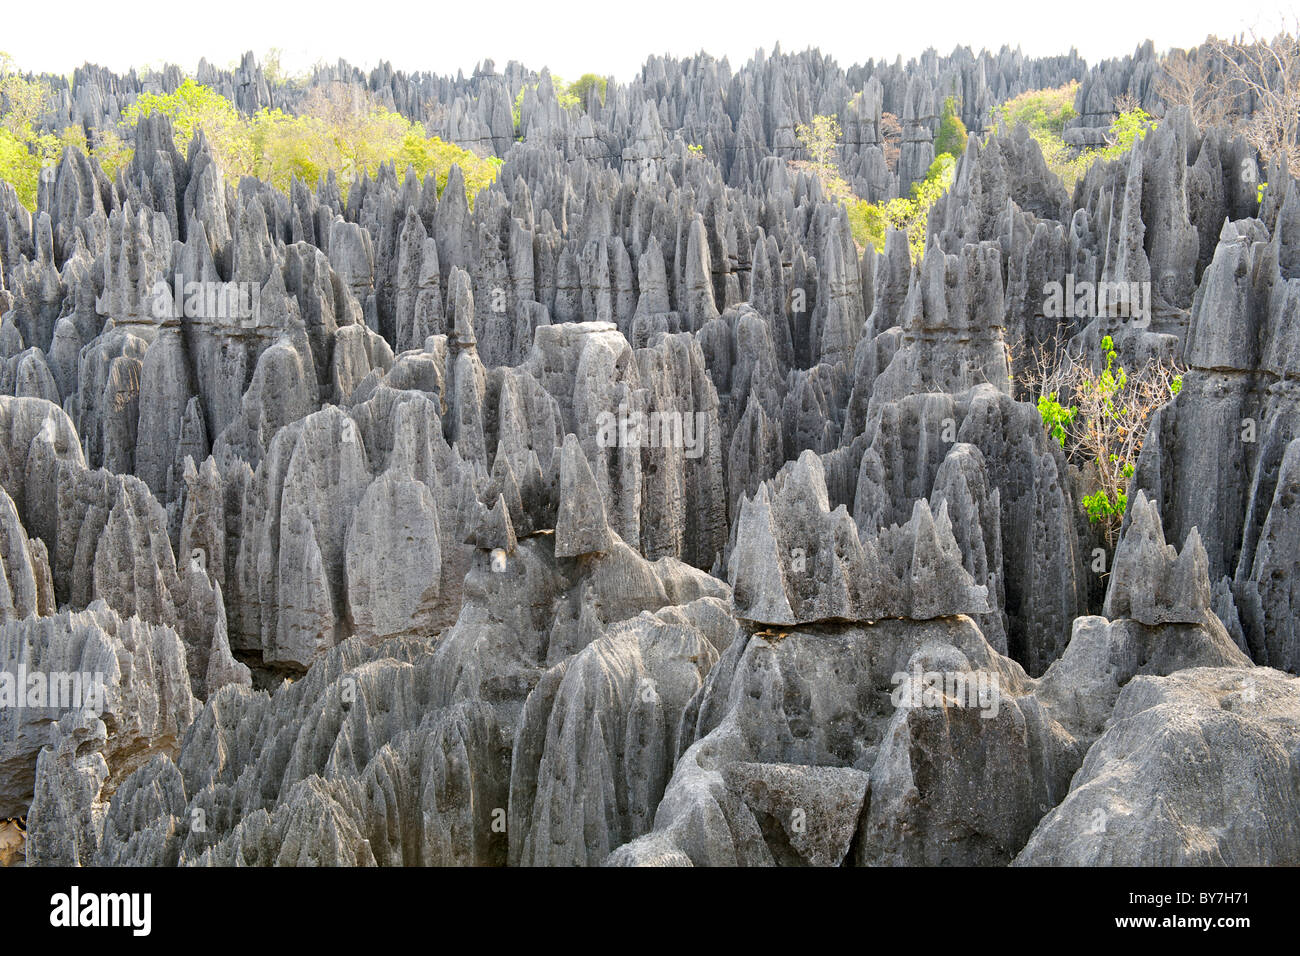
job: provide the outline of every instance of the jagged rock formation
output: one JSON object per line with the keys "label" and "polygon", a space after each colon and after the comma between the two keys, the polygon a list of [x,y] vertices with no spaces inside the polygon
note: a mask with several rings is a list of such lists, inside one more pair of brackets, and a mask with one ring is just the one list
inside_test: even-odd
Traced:
{"label": "jagged rock formation", "polygon": [[1016,861],[1016,865],[1216,866],[1277,865],[1295,860],[1297,848],[1296,812],[1300,798],[1294,785],[1299,679],[1271,669],[1239,670],[1207,667],[1186,669],[1165,677],[1138,677],[1126,687],[1115,707],[1110,726],[1089,752],[1065,801],[1041,822]]}
{"label": "jagged rock formation", "polygon": [[1168,532],[1175,537],[1199,528],[1212,581],[1228,580],[1232,599],[1226,603],[1238,614],[1248,648],[1258,663],[1295,671],[1297,659],[1292,556],[1279,548],[1278,533],[1294,520],[1295,444],[1297,354],[1294,317],[1300,280],[1291,246],[1300,199],[1293,181],[1287,181],[1280,203],[1276,198],[1260,210],[1261,218],[1224,223],[1214,255],[1197,290],[1186,341],[1187,389],[1159,412],[1133,481],[1156,501]]}
{"label": "jagged rock formation", "polygon": [[962,564],[945,505],[935,517],[926,501],[917,501],[910,521],[863,540],[844,506],[829,514],[827,491],[820,459],[806,451],[797,461],[761,487],[755,501],[743,497],[735,547],[729,557],[730,582],[735,592],[735,613],[743,620],[784,626],[829,621],[872,621],[887,617],[931,618],[988,611],[986,589],[975,585]]}
{"label": "jagged rock formation", "polygon": [[[1080,617],[1064,655],[1037,681],[989,645],[969,616],[744,633],[734,640],[684,714],[680,756],[650,833],[617,850],[607,862],[621,865],[924,864],[1007,864],[1026,843],[1040,820],[1066,797],[1072,776],[1105,728],[1122,690],[1152,675],[1196,673],[1185,668],[1219,668],[1249,682],[1257,672],[1212,615],[1197,625],[1148,626],[1139,621]],[[1165,570],[1153,560],[1141,571],[1149,587]],[[1276,789],[1284,807],[1297,797],[1293,781]]]}
{"label": "jagged rock formation", "polygon": [[1115,554],[1103,613],[1109,617],[1127,617],[1149,626],[1173,623],[1197,624],[1203,622],[1209,609],[1208,562],[1196,528],[1190,533],[1181,553],[1166,545],[1158,511],[1140,490],[1130,512],[1130,524]]}
{"label": "jagged rock formation", "polygon": [[[175,754],[182,735],[193,719],[195,706],[187,679],[183,646],[172,628],[123,619],[100,601],[83,610],[0,625],[0,692],[6,699],[0,711],[0,764],[4,768],[0,810],[8,817],[22,816],[38,780],[38,755],[47,745],[62,754],[63,740],[70,734],[88,732],[103,765],[102,784],[111,790],[153,753]],[[65,729],[63,720],[92,711],[97,732],[75,720]],[[79,740],[70,750],[77,759],[88,756],[90,748]],[[111,736],[104,734],[104,719],[114,728]]]}
{"label": "jagged rock formation", "polygon": [[[1008,49],[841,67],[816,51],[760,53],[738,68],[706,56],[649,59],[638,77],[567,109],[549,72],[486,62],[468,78],[322,65],[302,88],[274,83],[250,54],[232,71],[202,63],[197,76],[245,111],[299,108],[314,87],[345,83],[462,147],[502,159],[495,181],[471,198],[459,167],[438,183],[387,165],[355,182],[229,183],[202,135],[180,150],[164,115],[138,121],[132,159],[114,177],[73,148],[41,180],[35,215],[0,183],[0,671],[104,673],[103,707],[0,706],[0,816],[27,816],[30,863],[125,865],[768,865],[1296,863],[1298,608],[1300,189],[1280,166],[1263,170],[1247,141],[1160,102],[1153,46],[1120,60],[1032,59]],[[1129,512],[1112,554],[1080,513],[1084,477],[1050,436],[1021,382],[1030,345],[1095,354],[1107,334],[1130,363],[1160,357],[1186,366],[1180,393],[1156,413],[1131,482]],[[861,198],[903,196],[931,165],[940,111],[951,94],[973,136],[948,193],[931,208],[923,257],[895,230],[880,251],[856,246],[848,214],[806,170],[796,128],[820,113],[840,116],[839,169]],[[1121,160],[1097,162],[1068,193],[1025,130],[994,130],[994,106],[1019,92],[1080,80],[1069,142],[1096,144],[1122,94],[1162,119]],[[60,79],[42,128],[104,129],[143,92],[177,89],[176,67],[143,77],[87,67]],[[1051,284],[1139,284],[1146,312],[1056,315],[1049,306]]]}

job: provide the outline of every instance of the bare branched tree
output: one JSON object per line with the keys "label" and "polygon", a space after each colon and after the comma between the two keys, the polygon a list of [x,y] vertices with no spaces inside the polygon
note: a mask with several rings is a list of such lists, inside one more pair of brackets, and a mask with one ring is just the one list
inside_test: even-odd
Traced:
{"label": "bare branched tree", "polygon": [[1261,154],[1267,163],[1277,158],[1295,175],[1300,175],[1300,39],[1297,35],[1296,24],[1268,41],[1252,33],[1250,39],[1226,41],[1211,36],[1206,45],[1221,57],[1230,92],[1245,94],[1251,104],[1250,117],[1243,128],[1248,140]]}
{"label": "bare branched tree", "polygon": [[1109,337],[1102,340],[1102,355],[1088,359],[1078,339],[1058,347],[1017,343],[1008,346],[1008,355],[1017,363],[1017,397],[1036,403],[1051,437],[1059,442],[1068,459],[1085,476],[1082,503],[1092,522],[1099,523],[1110,548],[1116,544],[1127,505],[1128,486],[1154,412],[1181,390],[1184,367],[1174,362],[1153,358],[1135,369],[1125,369]]}
{"label": "bare branched tree", "polygon": [[1156,81],[1156,92],[1169,107],[1183,106],[1188,108],[1196,125],[1203,130],[1211,126],[1233,126],[1235,119],[1231,95],[1225,87],[1222,77],[1214,75],[1211,68],[1212,57],[1201,51],[1190,52],[1181,49],[1171,51],[1161,64],[1161,72]]}
{"label": "bare branched tree", "polygon": [[1141,107],[1140,100],[1131,93],[1127,91],[1115,97],[1113,103],[1113,110],[1117,114],[1133,111]]}

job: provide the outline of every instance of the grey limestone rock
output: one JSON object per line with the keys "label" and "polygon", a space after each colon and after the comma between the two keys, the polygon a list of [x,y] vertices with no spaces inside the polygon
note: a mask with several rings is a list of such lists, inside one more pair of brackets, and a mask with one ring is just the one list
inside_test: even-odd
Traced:
{"label": "grey limestone rock", "polygon": [[[1300,460],[1300,188],[1228,128],[1201,129],[1162,93],[1163,62],[1150,42],[1111,61],[967,50],[843,66],[815,50],[761,52],[746,61],[659,57],[570,106],[550,71],[488,61],[458,77],[321,64],[307,85],[283,83],[248,54],[229,70],[202,62],[195,77],[248,117],[266,107],[299,116],[322,88],[358,91],[440,139],[493,161],[490,183],[456,165],[425,176],[395,164],[278,187],[225,174],[218,145],[201,133],[178,149],[172,120],[155,112],[134,122],[132,158],[110,180],[96,151],[69,149],[39,179],[34,212],[0,183],[0,660],[111,671],[108,711],[0,710],[0,816],[28,812],[31,863],[132,865],[962,864],[1140,862],[1294,862],[1290,677],[1300,664],[1294,547]],[[1097,351],[1108,334],[1129,368],[1153,359],[1182,366],[1182,389],[1150,419],[1109,571],[1096,571],[1097,534],[1080,509],[1087,471],[1048,435],[1024,379],[1035,349]],[[797,131],[819,114],[840,119],[834,162],[853,195],[872,204],[903,196],[931,167],[942,106],[951,97],[972,138],[929,216],[918,262],[904,231],[859,249],[862,209],[830,195]],[[1028,130],[999,125],[997,106],[1022,92],[1079,84],[1064,138],[1073,148],[1102,146],[1124,96],[1160,120],[1120,158],[1094,162],[1068,191]],[[92,65],[56,78],[38,132],[82,129],[97,144],[140,95],[178,89],[181,69],[121,75]],[[1138,283],[1150,313],[1056,314],[1047,290],[1082,283]],[[1241,779],[1263,780],[1259,801],[1247,808]],[[1188,53],[1199,67],[1222,68],[1204,47]],[[1184,752],[1213,785],[1193,788]],[[1257,104],[1237,95],[1233,109],[1249,123]]]}
{"label": "grey limestone rock", "polygon": [[1197,530],[1192,528],[1181,552],[1166,544],[1159,514],[1143,492],[1139,491],[1131,508],[1128,527],[1115,553],[1103,613],[1110,618],[1130,618],[1150,626],[1172,623],[1196,624],[1203,621],[1210,605],[1208,562]]}
{"label": "grey limestone rock", "polygon": [[843,506],[830,512],[823,466],[816,455],[806,451],[793,466],[787,466],[771,484],[762,484],[755,499],[743,498],[734,547],[729,558],[729,579],[735,593],[736,615],[747,620],[780,626],[826,621],[872,621],[887,617],[928,618],[989,611],[986,587],[976,585],[962,563],[945,505],[934,515],[926,501],[918,499],[909,522],[862,534]]}
{"label": "grey limestone rock", "polygon": [[556,519],[555,538],[555,557],[574,557],[585,554],[605,552],[611,549],[614,537],[608,526],[600,493],[586,458],[575,436],[569,433],[565,438],[561,456],[559,512]]}
{"label": "grey limestone rock", "polygon": [[1294,769],[1298,707],[1298,678],[1267,668],[1198,667],[1159,677],[1137,677],[1122,691],[1106,732],[1092,748],[1072,783],[1068,797],[1042,820],[1015,861],[1016,865],[1210,866],[1293,865],[1300,851],[1296,809],[1299,802]]}
{"label": "grey limestone rock", "polygon": [[[195,711],[181,641],[170,627],[148,624],[136,618],[124,619],[100,601],[85,610],[6,623],[0,627],[0,658],[3,662],[3,689],[13,700],[0,710],[0,752],[5,770],[1,811],[8,817],[23,816],[37,784],[38,754],[47,743],[60,751],[58,721],[71,714],[68,734],[94,730],[76,715],[89,711],[101,721],[100,731],[89,735],[99,741],[105,767],[103,783],[111,789],[155,753],[175,753]],[[51,772],[73,772],[67,761],[52,754]],[[103,718],[110,720],[113,732],[104,737]]]}

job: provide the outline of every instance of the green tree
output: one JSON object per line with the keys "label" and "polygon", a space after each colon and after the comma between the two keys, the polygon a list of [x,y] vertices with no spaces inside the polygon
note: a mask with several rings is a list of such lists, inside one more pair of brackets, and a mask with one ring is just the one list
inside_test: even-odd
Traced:
{"label": "green tree", "polygon": [[118,171],[129,163],[133,155],[134,149],[126,143],[116,130],[110,128],[94,131],[94,140],[90,150],[91,155],[99,163],[110,180],[115,179]]}
{"label": "green tree", "polygon": [[[172,117],[177,148],[187,150],[190,138],[201,130],[209,140],[229,181],[236,182],[241,175],[253,175],[287,192],[294,177],[313,185],[331,170],[337,171],[345,198],[351,183],[364,176],[374,176],[382,165],[393,161],[401,178],[409,166],[419,178],[435,174],[439,193],[445,185],[452,164],[461,167],[469,200],[493,181],[502,162],[494,157],[485,158],[428,134],[423,126],[384,107],[369,92],[340,82],[312,89],[297,115],[266,108],[244,119],[231,102],[189,78],[172,95],[145,94],[123,114],[126,123],[138,122],[139,117],[159,112]],[[106,139],[101,147],[107,159],[119,166],[129,155],[117,140]]]}
{"label": "green tree", "polygon": [[1131,108],[1120,112],[1112,122],[1107,135],[1110,144],[1100,150],[1100,157],[1107,159],[1114,159],[1128,152],[1137,140],[1144,138],[1148,131],[1156,125],[1152,116],[1135,105]]}
{"label": "green tree", "polygon": [[934,150],[936,155],[946,154],[955,157],[961,156],[967,147],[968,135],[966,127],[960,117],[956,97],[948,96],[945,101],[937,133],[934,142]]}
{"label": "green tree", "polygon": [[856,242],[861,246],[871,245],[883,252],[888,229],[892,228],[904,231],[908,237],[910,253],[913,261],[919,261],[924,254],[929,212],[932,206],[950,188],[955,172],[956,161],[951,154],[941,153],[932,163],[925,178],[913,184],[910,197],[902,197],[876,204],[871,204],[861,200],[849,203],[849,222]]}
{"label": "green tree", "polygon": [[998,124],[1007,131],[1023,124],[1037,144],[1049,169],[1059,177],[1068,191],[1072,191],[1076,183],[1098,159],[1115,159],[1123,155],[1155,125],[1153,118],[1134,103],[1122,99],[1107,135],[1108,145],[1097,149],[1071,147],[1062,139],[1065,123],[1077,115],[1072,104],[1079,85],[1076,81],[1057,88],[1027,91],[995,107],[993,112]]}
{"label": "green tree", "polygon": [[819,170],[835,174],[834,157],[837,143],[842,133],[836,114],[830,115],[815,115],[811,124],[799,124],[796,128],[796,136],[809,154],[811,161]]}
{"label": "green tree", "polygon": [[234,180],[243,175],[256,174],[254,149],[249,129],[233,103],[209,87],[199,84],[192,78],[186,78],[176,90],[169,94],[144,93],[123,112],[123,120],[129,126],[136,125],[141,117],[157,114],[168,116],[172,122],[175,146],[184,154],[194,136],[201,131],[209,143],[218,162],[226,176]]}
{"label": "green tree", "polygon": [[428,175],[435,175],[439,197],[443,193],[452,165],[459,166],[464,177],[466,193],[472,207],[475,196],[494,181],[503,161],[495,156],[483,158],[454,144],[426,134],[422,124],[413,124],[405,135],[398,157],[399,169],[409,165],[421,179]]}
{"label": "green tree", "polygon": [[294,116],[279,110],[262,109],[249,122],[258,175],[282,191],[288,192],[293,177],[313,186],[332,168],[339,168],[342,156],[334,143],[326,122],[315,116]]}
{"label": "green tree", "polygon": [[1066,122],[1078,115],[1072,106],[1079,86],[1078,81],[1072,81],[1060,87],[1027,91],[1008,100],[994,108],[993,114],[996,122],[1009,130],[1018,125],[1025,125],[1032,132],[1048,132],[1058,137],[1062,136]]}
{"label": "green tree", "polygon": [[303,114],[324,124],[325,152],[329,167],[337,170],[342,181],[350,183],[363,176],[374,176],[382,164],[396,157],[411,124],[407,119],[382,107],[368,91],[351,85],[335,82],[327,86],[314,88],[304,103]]}
{"label": "green tree", "polygon": [[48,106],[51,95],[48,85],[40,81],[26,78],[18,72],[12,58],[8,53],[0,52],[0,100],[4,101],[5,111],[0,122],[12,135],[23,142],[33,139],[35,125]]}
{"label": "green tree", "polygon": [[25,142],[17,137],[8,128],[0,127],[0,178],[11,185],[14,189],[20,202],[30,211],[35,211],[38,184],[41,165],[40,158],[31,151]]}
{"label": "green tree", "polygon": [[598,94],[601,105],[604,105],[607,87],[607,79],[591,73],[586,73],[568,87],[567,92],[576,99],[579,105],[586,111],[589,101],[590,93],[592,89],[598,90]]}
{"label": "green tree", "polygon": [[77,126],[68,126],[58,132],[38,132],[37,125],[49,106],[52,91],[44,81],[27,78],[18,72],[9,54],[0,53],[0,98],[6,107],[0,118],[0,178],[10,183],[25,207],[35,212],[41,169],[56,163],[65,147],[71,146],[86,151],[88,146],[84,130]]}
{"label": "green tree", "polygon": [[1100,368],[1067,351],[1051,355],[1035,349],[1029,366],[1019,380],[1036,404],[1049,435],[1065,450],[1067,459],[1080,469],[1085,484],[1079,499],[1091,523],[1100,525],[1111,547],[1115,544],[1127,506],[1127,488],[1154,412],[1182,390],[1181,367],[1165,360],[1152,359],[1135,371],[1126,370],[1110,335],[1101,339]]}
{"label": "green tree", "polygon": [[870,244],[878,251],[883,251],[890,222],[885,214],[883,206],[860,199],[846,203],[848,213],[850,229],[858,246],[864,248]]}
{"label": "green tree", "polygon": [[[495,157],[482,157],[428,134],[424,126],[386,108],[366,91],[340,83],[312,89],[297,115],[266,108],[247,118],[216,91],[188,78],[172,94],[143,94],[122,113],[119,126],[128,132],[143,117],[158,114],[171,118],[176,148],[186,153],[194,136],[201,132],[207,139],[228,182],[235,183],[243,175],[255,176],[287,192],[294,177],[312,185],[331,170],[337,171],[345,198],[351,182],[376,174],[382,164],[393,162],[401,179],[409,167],[420,179],[433,174],[441,194],[453,165],[462,169],[468,201],[493,182],[503,161]],[[39,84],[15,74],[8,59],[0,56],[0,84],[13,107],[0,116],[0,178],[12,184],[22,204],[34,211],[42,167],[54,164],[67,146],[90,152],[111,179],[131,158],[133,152],[116,129],[94,130],[91,142],[80,127],[67,127],[58,134],[35,132],[49,94]]]}

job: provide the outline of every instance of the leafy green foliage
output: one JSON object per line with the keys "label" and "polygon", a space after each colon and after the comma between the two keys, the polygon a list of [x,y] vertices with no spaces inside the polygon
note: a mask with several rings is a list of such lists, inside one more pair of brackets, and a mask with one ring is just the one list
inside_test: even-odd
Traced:
{"label": "leafy green foliage", "polygon": [[[338,171],[343,192],[360,176],[374,176],[382,164],[393,161],[401,178],[409,167],[420,179],[433,174],[441,194],[453,164],[461,167],[469,201],[494,180],[502,160],[478,155],[428,134],[423,126],[379,105],[367,92],[342,84],[312,89],[299,116],[265,108],[249,118],[241,115],[234,104],[209,87],[187,78],[170,94],[144,93],[122,113],[121,127],[128,132],[144,117],[159,114],[171,118],[176,148],[185,154],[194,135],[204,134],[224,174],[232,184],[244,175],[256,176],[287,192],[294,177],[313,185],[331,169]],[[79,127],[68,127],[58,135],[33,131],[50,95],[42,86],[11,71],[8,60],[0,53],[0,88],[11,107],[0,119],[0,178],[11,183],[23,204],[34,211],[41,168],[55,163],[65,147],[73,146],[89,152],[112,178],[131,159],[132,151],[119,131],[95,131],[93,144]]]}
{"label": "leafy green foliage", "polygon": [[1077,116],[1073,104],[1079,84],[1076,80],[1059,87],[1027,91],[1006,101],[994,108],[993,114],[995,123],[1011,129],[1018,125],[1025,125],[1032,134],[1036,132],[1046,132],[1061,138],[1067,121]]}
{"label": "leafy green foliage", "polygon": [[37,188],[41,166],[41,158],[31,151],[26,143],[17,137],[9,129],[0,127],[0,178],[13,186],[21,203],[31,211],[35,211]]}
{"label": "leafy green foliage", "polygon": [[796,135],[800,142],[808,152],[812,163],[821,171],[828,170],[835,173],[834,157],[837,142],[842,132],[836,115],[815,115],[811,124],[799,124],[796,128]]}
{"label": "leafy green foliage", "polygon": [[49,106],[51,91],[45,82],[24,77],[17,72],[9,55],[0,52],[0,96],[6,107],[0,118],[0,178],[13,186],[20,201],[29,210],[35,211],[41,170],[56,163],[65,147],[75,147],[96,157],[111,179],[132,153],[115,133],[97,132],[94,144],[89,143],[81,126],[68,126],[57,132],[37,132],[36,125]]}
{"label": "leafy green foliage", "polygon": [[233,104],[214,90],[198,83],[192,78],[186,78],[176,90],[169,94],[143,93],[123,111],[122,118],[126,126],[135,126],[143,117],[161,114],[171,119],[176,147],[184,154],[192,138],[201,131],[206,137],[222,169],[230,176],[253,174],[255,169],[254,154],[245,122]]}
{"label": "leafy green foliage", "polygon": [[[1067,459],[1080,468],[1088,490],[1079,497],[1090,522],[1100,525],[1110,544],[1114,544],[1127,507],[1127,490],[1151,417],[1158,408],[1182,390],[1182,378],[1174,364],[1153,360],[1136,372],[1130,372],[1120,362],[1113,338],[1106,336],[1101,339],[1100,369],[1066,353],[1040,359],[1039,369],[1031,369],[1027,378],[1046,431],[1066,453]],[[1069,395],[1072,403],[1067,406],[1060,401],[1060,396]]]}
{"label": "leafy green foliage", "polygon": [[862,200],[854,200],[847,203],[847,208],[850,228],[856,243],[863,248],[870,244],[879,251],[883,250],[890,221],[885,212],[885,204],[875,204]]}
{"label": "leafy green foliage", "polygon": [[1099,490],[1093,493],[1082,497],[1081,501],[1090,522],[1110,524],[1122,521],[1123,516],[1127,509],[1127,495],[1125,491],[1117,489],[1112,499],[1105,490]]}
{"label": "leafy green foliage", "polygon": [[1040,415],[1052,438],[1056,440],[1060,447],[1064,448],[1067,434],[1067,427],[1072,424],[1078,413],[1078,406],[1072,406],[1067,408],[1058,403],[1058,393],[1054,392],[1048,395],[1038,397],[1037,405]]}
{"label": "leafy green foliage", "polygon": [[934,142],[935,155],[947,154],[959,158],[965,151],[968,141],[968,133],[958,113],[958,106],[955,97],[949,96],[945,101],[938,129]]}
{"label": "leafy green foliage", "polygon": [[923,256],[929,210],[951,185],[955,172],[956,156],[965,149],[967,134],[957,114],[957,102],[950,97],[945,104],[945,114],[951,135],[947,141],[956,153],[944,151],[938,154],[922,180],[913,184],[910,196],[873,204],[856,196],[840,174],[834,157],[842,131],[835,115],[816,115],[810,123],[796,126],[796,135],[809,156],[809,160],[790,162],[791,167],[817,176],[828,199],[843,204],[847,211],[850,230],[859,249],[870,245],[882,252],[890,227],[907,232],[912,259],[916,262]]}
{"label": "leafy green foliage", "polygon": [[128,145],[116,130],[95,130],[95,140],[90,149],[91,156],[98,161],[110,180],[114,180],[119,170],[126,166],[133,157],[134,148]]}
{"label": "leafy green foliage", "polygon": [[502,162],[495,157],[483,158],[428,134],[423,126],[379,105],[369,94],[340,83],[313,89],[298,116],[264,108],[250,118],[242,118],[232,103],[211,89],[188,79],[171,95],[143,95],[123,115],[129,125],[157,111],[172,118],[176,147],[184,151],[195,132],[204,132],[227,178],[233,182],[243,175],[256,176],[287,192],[293,177],[313,185],[331,169],[338,171],[345,196],[348,185],[361,176],[373,176],[383,163],[394,162],[400,178],[410,167],[419,178],[435,175],[439,194],[444,188],[452,165],[460,165],[471,204],[477,192],[492,182]]}
{"label": "leafy green foliage", "polygon": [[882,252],[889,228],[900,229],[907,233],[912,259],[919,260],[924,251],[926,227],[930,208],[947,191],[953,179],[957,155],[964,151],[968,135],[957,113],[956,100],[950,97],[945,103],[944,117],[940,130],[945,148],[939,152],[924,178],[912,186],[910,196],[873,204],[857,197],[840,174],[835,159],[835,151],[842,131],[835,115],[816,115],[810,124],[798,124],[795,133],[811,159],[791,163],[795,168],[805,170],[817,176],[828,198],[845,206],[852,235],[860,248],[870,245]]}
{"label": "leafy green foliage", "polygon": [[42,82],[28,79],[18,73],[10,54],[0,52],[0,98],[4,101],[6,109],[0,124],[14,136],[22,141],[31,138],[35,124],[48,105],[51,94],[49,87]]}
{"label": "leafy green foliage", "polygon": [[1072,192],[1076,183],[1086,172],[1096,157],[1096,151],[1078,151],[1067,145],[1060,136],[1041,130],[1031,130],[1030,135],[1038,145],[1048,168],[1059,177],[1068,192]]}
{"label": "leafy green foliage", "polygon": [[1137,140],[1142,139],[1155,124],[1154,118],[1139,107],[1119,113],[1111,125],[1109,132],[1111,143],[1099,151],[1100,157],[1106,159],[1116,159],[1128,152]]}
{"label": "leafy green foliage", "polygon": [[274,186],[287,192],[294,177],[308,184],[315,184],[328,170],[330,157],[337,154],[337,147],[332,143],[328,125],[318,117],[289,115],[280,110],[262,109],[250,119],[247,131],[251,141],[252,155],[258,158],[257,166]]}
{"label": "leafy green foliage", "polygon": [[1067,190],[1071,191],[1093,160],[1068,146],[1062,138],[1065,124],[1078,115],[1072,106],[1079,84],[1076,80],[1059,87],[1027,91],[1002,103],[993,110],[994,122],[1008,131],[1023,124],[1038,145],[1049,168],[1061,179]]}
{"label": "leafy green foliage", "polygon": [[34,212],[41,168],[57,158],[58,138],[47,134],[36,134],[34,125],[47,106],[51,92],[45,84],[25,78],[17,72],[9,55],[0,52],[0,97],[7,107],[0,119],[0,178],[10,183],[25,207]]}
{"label": "leafy green foliage", "polygon": [[1041,150],[1046,164],[1061,180],[1068,192],[1098,159],[1114,160],[1126,154],[1137,140],[1144,137],[1155,125],[1155,119],[1139,107],[1123,108],[1123,103],[1108,132],[1108,145],[1097,149],[1078,149],[1065,143],[1063,137],[1064,125],[1077,114],[1072,105],[1078,86],[1076,81],[1057,88],[1028,91],[1001,104],[993,110],[995,122],[1008,130],[1018,125],[1024,125]]}
{"label": "leafy green foliage", "polygon": [[521,86],[512,105],[512,120],[513,128],[517,131],[521,125],[522,119],[522,105],[527,86]]}
{"label": "leafy green foliage", "polygon": [[951,185],[955,172],[956,161],[951,154],[943,153],[936,157],[923,180],[913,184],[910,198],[898,198],[873,205],[862,200],[849,203],[849,221],[855,239],[863,248],[869,243],[879,251],[883,251],[888,228],[903,230],[908,237],[911,256],[914,262],[919,261],[924,253],[929,210]]}
{"label": "leafy green foliage", "polygon": [[567,92],[578,100],[578,105],[586,110],[589,100],[589,95],[592,89],[596,89],[602,106],[604,105],[607,87],[607,79],[591,73],[586,73],[568,87]]}
{"label": "leafy green foliage", "polygon": [[408,164],[422,181],[428,175],[435,176],[438,195],[442,196],[452,165],[459,166],[464,177],[466,193],[472,207],[474,197],[494,181],[504,161],[494,156],[483,158],[437,137],[427,135],[422,124],[413,124],[404,135],[398,158],[399,169]]}
{"label": "leafy green foliage", "polygon": [[851,203],[855,198],[849,185],[840,175],[835,159],[835,153],[841,130],[835,115],[817,115],[810,124],[799,124],[796,128],[796,135],[811,158],[806,161],[793,161],[790,165],[817,178],[828,198],[836,202]]}

